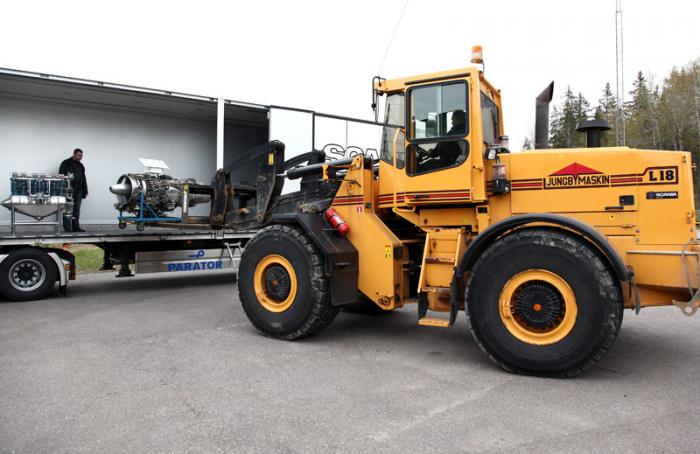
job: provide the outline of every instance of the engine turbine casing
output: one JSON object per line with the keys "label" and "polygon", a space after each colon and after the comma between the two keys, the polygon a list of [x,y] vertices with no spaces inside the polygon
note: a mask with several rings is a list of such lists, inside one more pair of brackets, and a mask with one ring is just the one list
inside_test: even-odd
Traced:
{"label": "engine turbine casing", "polygon": [[[114,206],[117,210],[140,215],[141,197],[143,193],[144,202],[160,217],[184,205],[185,186],[198,184],[194,178],[178,179],[168,175],[145,173],[141,174],[131,173],[120,176],[116,184],[110,185],[110,191],[117,196],[117,202]],[[211,200],[209,194],[193,194],[188,192],[187,196],[189,208],[201,203],[207,203]]]}

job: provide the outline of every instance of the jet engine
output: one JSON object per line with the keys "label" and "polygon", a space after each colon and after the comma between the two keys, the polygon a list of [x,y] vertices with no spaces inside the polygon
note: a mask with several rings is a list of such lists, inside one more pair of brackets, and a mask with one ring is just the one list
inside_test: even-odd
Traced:
{"label": "jet engine", "polygon": [[190,193],[188,189],[190,185],[202,186],[192,178],[186,179],[178,179],[165,174],[145,173],[141,174],[130,173],[120,176],[116,184],[110,185],[110,191],[117,196],[117,203],[113,206],[120,211],[141,215],[141,204],[143,198],[143,206],[146,211],[150,208],[154,213],[147,212],[142,214],[150,216],[155,215],[160,217],[184,205],[186,199],[188,208],[201,203],[208,203],[212,197],[208,194]]}

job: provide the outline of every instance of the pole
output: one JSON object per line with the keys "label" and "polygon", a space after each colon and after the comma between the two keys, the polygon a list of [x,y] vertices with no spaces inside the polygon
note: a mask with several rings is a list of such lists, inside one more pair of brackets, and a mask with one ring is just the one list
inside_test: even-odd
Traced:
{"label": "pole", "polygon": [[213,170],[215,171],[224,167],[224,122],[225,102],[223,98],[218,98],[217,103],[217,120],[216,143],[216,169]]}
{"label": "pole", "polygon": [[623,32],[622,15],[621,0],[616,0],[615,22],[616,28],[616,96],[617,103],[616,124],[616,146],[626,146],[626,128],[624,114],[624,71],[623,48]]}

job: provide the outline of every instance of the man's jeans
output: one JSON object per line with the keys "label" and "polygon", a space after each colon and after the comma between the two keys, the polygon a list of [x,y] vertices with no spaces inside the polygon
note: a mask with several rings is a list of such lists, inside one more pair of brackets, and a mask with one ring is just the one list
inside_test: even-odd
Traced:
{"label": "man's jeans", "polygon": [[74,190],[73,195],[73,205],[72,216],[63,216],[63,223],[64,231],[69,232],[78,231],[80,228],[79,221],[80,213],[80,209],[83,198],[82,191],[78,191]]}

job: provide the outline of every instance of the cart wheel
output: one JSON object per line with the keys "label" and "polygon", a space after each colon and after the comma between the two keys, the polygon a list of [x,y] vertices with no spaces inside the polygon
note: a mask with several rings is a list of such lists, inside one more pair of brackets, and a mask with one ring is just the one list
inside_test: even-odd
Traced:
{"label": "cart wheel", "polygon": [[141,222],[142,223],[137,223],[136,227],[137,231],[141,232],[144,231],[145,227],[145,224]]}
{"label": "cart wheel", "polygon": [[127,226],[126,222],[119,222],[118,227],[123,230],[127,228]]}

